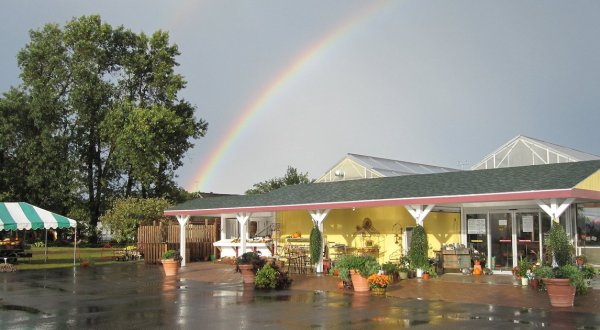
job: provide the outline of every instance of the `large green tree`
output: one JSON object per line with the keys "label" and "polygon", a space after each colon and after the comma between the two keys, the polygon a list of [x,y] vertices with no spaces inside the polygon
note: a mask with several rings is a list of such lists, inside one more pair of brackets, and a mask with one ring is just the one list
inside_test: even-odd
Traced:
{"label": "large green tree", "polygon": [[[191,140],[204,136],[208,124],[203,120],[194,118],[195,107],[177,95],[187,85],[182,75],[175,72],[179,51],[177,45],[169,43],[168,32],[158,31],[149,36],[143,33],[137,34],[121,26],[114,27],[103,22],[99,16],[84,16],[70,20],[64,27],[49,23],[40,29],[30,31],[30,41],[17,55],[23,85],[4,94],[0,101],[0,133],[13,132],[0,138],[0,165],[9,165],[0,169],[0,195],[22,198],[24,194],[48,198],[48,203],[71,201],[59,207],[68,209],[78,202],[78,212],[85,205],[91,227],[95,227],[109,200],[120,196],[163,197],[179,190],[173,180],[175,170],[181,166],[184,153],[193,146]],[[25,163],[27,167],[21,178],[13,180],[14,172]]]}
{"label": "large green tree", "polygon": [[253,187],[245,192],[246,195],[259,194],[264,193],[280,188],[284,186],[298,184],[304,184],[314,182],[314,180],[309,179],[307,171],[306,173],[297,172],[299,171],[292,166],[288,166],[286,173],[283,177],[278,177],[260,182],[253,185]]}

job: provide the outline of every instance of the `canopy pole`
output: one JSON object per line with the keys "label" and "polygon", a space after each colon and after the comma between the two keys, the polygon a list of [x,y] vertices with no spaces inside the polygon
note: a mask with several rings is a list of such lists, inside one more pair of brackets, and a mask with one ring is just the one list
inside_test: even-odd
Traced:
{"label": "canopy pole", "polygon": [[73,260],[73,266],[77,265],[76,264],[76,258],[77,240],[77,227],[75,224],[74,231],[74,243]]}
{"label": "canopy pole", "polygon": [[49,230],[45,229],[45,263],[47,263],[48,257],[48,252],[47,239],[47,235],[48,231]]}

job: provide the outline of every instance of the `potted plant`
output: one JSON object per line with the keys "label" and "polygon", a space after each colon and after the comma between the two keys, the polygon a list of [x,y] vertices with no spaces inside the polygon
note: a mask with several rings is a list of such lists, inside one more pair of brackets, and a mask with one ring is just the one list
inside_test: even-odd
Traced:
{"label": "potted plant", "polygon": [[582,275],[585,281],[588,288],[591,287],[591,280],[597,275],[597,271],[596,270],[592,265],[588,264],[584,264],[581,268]]}
{"label": "potted plant", "polygon": [[421,277],[423,269],[429,265],[428,252],[428,242],[427,235],[423,226],[418,225],[414,228],[411,240],[410,249],[408,252],[408,256],[410,261],[410,266],[417,270],[417,277]]}
{"label": "potted plant", "polygon": [[405,255],[400,258],[400,263],[398,271],[399,277],[402,281],[408,278],[410,263],[409,257]]}
{"label": "potted plant", "polygon": [[545,269],[546,276],[542,280],[548,292],[550,300],[552,306],[559,307],[572,307],[574,303],[574,297],[576,293],[583,294],[587,289],[582,273],[575,265],[571,264],[572,260],[572,251],[567,234],[562,226],[554,220],[548,236],[546,243],[548,249],[553,255],[554,260],[558,266],[550,270]]}
{"label": "potted plant", "polygon": [[254,283],[254,277],[257,271],[264,265],[264,260],[260,259],[260,254],[255,252],[246,252],[236,259],[236,271],[238,271],[242,274],[243,282],[248,284]]}
{"label": "potted plant", "polygon": [[343,255],[336,263],[336,268],[338,269],[340,278],[346,282],[352,281],[354,291],[360,292],[369,291],[369,287],[367,277],[373,274],[378,273],[380,266],[376,259],[372,256],[364,255],[359,256],[355,255]]}
{"label": "potted plant", "polygon": [[529,263],[526,258],[521,257],[519,261],[518,260],[517,272],[517,276],[520,280],[522,286],[527,286],[528,284],[528,275],[531,271],[531,267]]}
{"label": "potted plant", "polygon": [[576,263],[579,266],[583,266],[587,261],[587,259],[585,255],[579,255],[575,257]]}
{"label": "potted plant", "polygon": [[396,264],[392,262],[387,262],[381,265],[381,267],[385,274],[389,276],[392,281],[397,281],[399,277],[399,266]]}
{"label": "potted plant", "polygon": [[177,275],[181,258],[178,251],[174,250],[168,250],[162,254],[161,261],[166,276],[172,276]]}
{"label": "potted plant", "polygon": [[391,280],[389,275],[379,274],[371,274],[367,279],[368,284],[374,294],[379,294],[377,295],[385,294],[387,286],[389,285]]}

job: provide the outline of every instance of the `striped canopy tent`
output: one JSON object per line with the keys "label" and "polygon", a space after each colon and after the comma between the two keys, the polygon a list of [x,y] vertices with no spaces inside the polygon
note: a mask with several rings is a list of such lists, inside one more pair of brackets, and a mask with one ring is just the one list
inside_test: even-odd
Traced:
{"label": "striped canopy tent", "polygon": [[[50,229],[57,229],[76,228],[77,224],[75,220],[63,216],[43,209],[24,202],[8,202],[4,203],[0,203],[0,230],[21,230]],[[76,244],[76,231],[75,229],[74,259],[75,264]]]}

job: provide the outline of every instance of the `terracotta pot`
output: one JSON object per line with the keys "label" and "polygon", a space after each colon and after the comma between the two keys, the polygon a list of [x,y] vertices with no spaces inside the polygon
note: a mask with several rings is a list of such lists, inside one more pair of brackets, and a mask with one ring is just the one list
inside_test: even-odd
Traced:
{"label": "terracotta pot", "polygon": [[422,275],[422,279],[424,280],[428,280],[430,278],[430,274],[428,273],[423,273]]}
{"label": "terracotta pot", "polygon": [[163,270],[164,270],[166,276],[173,276],[177,275],[179,267],[179,262],[178,260],[170,259],[162,259],[161,262],[163,266]]}
{"label": "terracotta pot", "polygon": [[370,288],[368,284],[367,278],[361,275],[357,271],[353,270],[350,270],[350,273],[354,290],[354,291],[359,292],[366,292],[370,290]]}
{"label": "terracotta pot", "polygon": [[253,265],[245,265],[243,264],[238,266],[242,275],[243,283],[249,284],[253,284],[255,275],[253,269]]}
{"label": "terracotta pot", "polygon": [[550,301],[551,305],[555,307],[572,307],[574,303],[574,299],[576,288],[569,284],[569,279],[549,279],[542,279],[546,287]]}
{"label": "terracotta pot", "polygon": [[338,284],[338,288],[340,289],[344,289],[344,283],[343,281],[339,281]]}
{"label": "terracotta pot", "polygon": [[530,281],[530,283],[532,288],[536,290],[538,289],[539,285],[539,279],[535,278]]}

